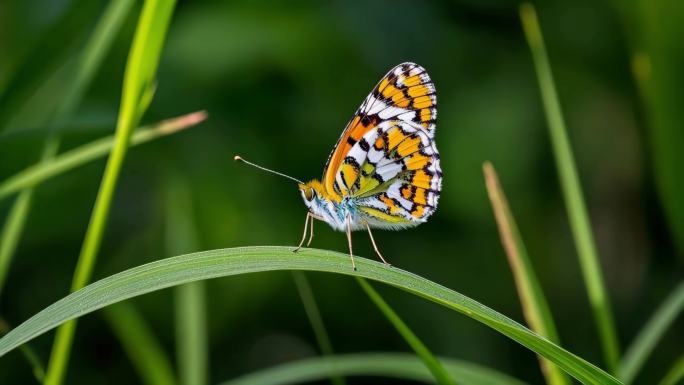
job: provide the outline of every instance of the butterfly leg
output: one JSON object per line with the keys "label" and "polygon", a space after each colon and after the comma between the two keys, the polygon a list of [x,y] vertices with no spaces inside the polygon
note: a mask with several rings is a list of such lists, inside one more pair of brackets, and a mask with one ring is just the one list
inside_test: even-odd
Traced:
{"label": "butterfly leg", "polygon": [[351,224],[351,217],[347,217],[346,223],[347,225],[347,237],[349,249],[349,254],[351,259],[352,265],[353,270],[356,271],[355,261],[354,260],[352,248]]}
{"label": "butterfly leg", "polygon": [[310,235],[308,240],[306,244],[307,247],[309,247],[313,239],[314,235],[314,219],[317,219],[312,215],[310,215],[311,219],[310,220]]}
{"label": "butterfly leg", "polygon": [[391,266],[383,257],[378,248],[375,242],[370,228],[368,224],[366,222],[366,227],[369,235],[374,249],[379,258],[380,258],[385,265],[390,266]]}
{"label": "butterfly leg", "polygon": [[[312,226],[312,232],[313,230],[313,217],[312,219],[311,216],[310,212],[307,212],[307,215],[305,219],[305,225],[302,238],[298,246],[293,251],[294,253],[298,252],[301,248],[306,238],[309,222],[310,218],[311,218]],[[309,244],[310,242],[312,240],[309,240]]]}

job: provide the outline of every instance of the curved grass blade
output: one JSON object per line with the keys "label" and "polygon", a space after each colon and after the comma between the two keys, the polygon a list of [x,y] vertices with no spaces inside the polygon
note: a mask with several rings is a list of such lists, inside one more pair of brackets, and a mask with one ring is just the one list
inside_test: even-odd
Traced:
{"label": "curved grass blade", "polygon": [[[23,170],[5,180],[0,183],[0,200],[23,189],[36,186],[54,177],[109,154],[114,145],[115,136],[108,136],[80,146],[56,156],[48,163],[38,163]],[[207,114],[204,110],[191,113],[162,121],[156,124],[138,128],[131,137],[129,146],[136,146],[184,130],[200,123],[207,118]]]}
{"label": "curved grass blade", "polygon": [[107,320],[142,379],[144,384],[151,385],[176,385],[172,364],[163,348],[140,314],[132,304],[123,302],[104,309],[103,314]]}
{"label": "curved grass blade", "polygon": [[632,344],[626,352],[621,364],[619,372],[619,378],[623,381],[625,385],[631,384],[646,360],[650,356],[658,342],[671,324],[673,323],[684,308],[684,283],[682,281],[660,306],[639,333]]}
{"label": "curved grass blade", "polygon": [[366,278],[396,287],[459,312],[493,329],[552,361],[576,379],[586,384],[621,384],[621,382],[592,364],[554,344],[507,317],[459,293],[421,277],[394,267],[389,268],[381,263],[358,257],[356,273],[349,268],[348,255],[330,251],[307,248],[294,256],[291,247],[263,246],[221,249],[177,256],[142,265],[105,278],[71,294],[44,309],[11,331],[0,340],[0,357],[24,343],[68,321],[120,301],[154,291],[190,282],[219,277],[267,271],[290,270],[321,271]]}
{"label": "curved grass blade", "polygon": [[6,278],[15,252],[20,240],[22,231],[31,205],[32,197],[32,193],[25,193],[19,195],[13,202],[0,235],[0,296],[2,293]]}
{"label": "curved grass blade", "polygon": [[357,277],[357,281],[361,287],[369,297],[385,316],[414,351],[432,374],[437,383],[444,385],[455,385],[454,381],[441,363],[403,321],[393,309],[384,300],[380,295],[365,279]]}
{"label": "curved grass blade", "polygon": [[[149,0],[144,3],[128,58],[126,68],[114,146],[108,160],[96,199],[72,281],[71,291],[75,291],[85,286],[90,279],[96,260],[118,178],[127,152],[130,137],[141,116],[140,105],[143,97],[152,86],[166,33],[175,5],[175,1]],[[45,385],[60,385],[64,379],[76,326],[76,321],[71,321],[60,327],[56,335],[46,376]]]}
{"label": "curved grass blade", "polygon": [[580,264],[599,335],[607,367],[611,373],[616,373],[620,356],[618,340],[608,295],[606,291],[586,205],[583,198],[579,177],[567,133],[541,31],[533,5],[525,3],[520,6],[520,16],[527,41],[530,48],[539,83],[542,98],[546,114],[554,155],[571,228],[578,254]]}
{"label": "curved grass blade", "polygon": [[[530,259],[505,195],[493,166],[487,161],[483,166],[487,190],[499,230],[500,237],[510,265],[524,314],[528,324],[533,331],[555,343],[561,345],[552,315],[540,284],[535,273]],[[570,385],[570,380],[559,368],[545,359],[539,357],[542,370],[548,384],[553,385]]]}
{"label": "curved grass blade", "polygon": [[[346,376],[371,376],[434,383],[434,378],[422,361],[413,354],[403,353],[357,353],[304,359],[260,370],[220,384],[221,385],[288,385],[306,383],[327,378],[334,368]],[[525,385],[525,383],[489,368],[475,364],[453,359],[439,357],[448,373],[456,378],[461,379],[464,384],[473,385]]]}
{"label": "curved grass blade", "polygon": [[[310,323],[321,352],[325,356],[331,356],[334,354],[331,342],[321,316],[311,287],[305,273],[298,271],[292,271],[292,275],[304,308]],[[347,382],[340,375],[333,370],[330,375],[332,385],[343,385]]]}

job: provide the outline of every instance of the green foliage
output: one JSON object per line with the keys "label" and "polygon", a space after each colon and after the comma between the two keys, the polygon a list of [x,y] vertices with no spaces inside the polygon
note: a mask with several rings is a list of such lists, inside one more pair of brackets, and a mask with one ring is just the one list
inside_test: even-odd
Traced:
{"label": "green foliage", "polygon": [[[205,283],[200,281],[190,283],[176,287],[174,293],[176,350],[176,354],[178,365],[179,381],[181,385],[203,385],[208,383],[208,333],[207,329],[206,288]],[[194,211],[191,192],[180,176],[169,176],[164,209],[166,213],[165,234],[165,247],[169,255],[184,253],[198,248],[199,241],[195,226]]]}
{"label": "green foliage", "polygon": [[668,297],[660,306],[641,330],[627,350],[620,366],[619,377],[625,384],[631,384],[634,380],[636,375],[643,365],[646,360],[654,350],[658,342],[664,334],[684,309],[684,282],[681,282],[672,292]]}
{"label": "green foliage", "polygon": [[[293,279],[297,288],[299,295],[315,336],[316,340],[321,352],[325,356],[332,356],[334,353],[330,339],[315,299],[313,291],[308,280],[304,272],[296,271],[292,271]],[[347,382],[335,371],[333,366],[331,373],[330,372],[332,385],[343,385]]]}
{"label": "green foliage", "polygon": [[[502,243],[507,255],[525,317],[530,328],[538,334],[547,338],[552,342],[561,345],[556,329],[554,321],[543,291],[536,275],[526,248],[521,237],[515,220],[510,209],[505,195],[502,189],[497,175],[493,167],[489,162],[483,165],[487,189],[498,226]],[[555,365],[540,357],[543,372],[549,385],[569,384],[570,380]]]}
{"label": "green foliage", "polygon": [[373,287],[364,278],[356,278],[359,284],[369,297],[391,323],[409,345],[421,359],[425,365],[430,371],[438,383],[443,385],[456,384],[444,367],[440,362],[427,347],[402,320],[394,310],[390,307]]}
{"label": "green foliage", "polygon": [[[85,286],[90,279],[100,246],[115,189],[128,147],[131,134],[141,118],[142,112],[150,102],[149,91],[154,88],[153,80],[161,53],[162,46],[174,7],[175,1],[158,0],[148,0],[143,7],[127,63],[114,146],[110,154],[83,243],[72,282],[71,291],[75,291]],[[45,385],[60,385],[64,379],[77,322],[71,321],[60,327],[57,332],[46,374]]]}
{"label": "green foliage", "polygon": [[[106,155],[110,152],[114,144],[114,136],[109,136],[83,145],[63,153],[50,160],[50,162],[42,162],[27,168],[6,179],[0,183],[0,200],[22,189],[33,187],[49,179],[76,168]],[[206,113],[202,111],[192,113],[166,120],[151,126],[139,127],[131,137],[129,146],[134,146],[176,133],[199,123],[206,119]]]}
{"label": "green foliage", "polygon": [[[623,383],[673,385],[683,379],[682,328],[673,327],[682,310],[682,180],[682,37],[684,9],[680,0],[640,1],[538,3],[544,38],[531,5],[522,6],[523,36],[516,6],[504,1],[474,2],[187,2],[180,4],[169,29],[173,1],[56,2],[9,0],[0,5],[0,210],[5,222],[0,235],[0,335],[19,325],[0,341],[0,347],[16,349],[0,358],[1,383],[43,382],[50,337],[23,342],[111,302],[174,285],[173,289],[104,308],[101,317],[87,317],[71,352],[69,331],[60,333],[46,383],[58,383],[72,354],[69,384],[86,384],[113,372],[122,383],[207,384],[210,380],[232,378],[229,384],[277,384],[325,381],[356,383],[356,376],[375,376],[378,383],[447,380],[436,362],[459,384],[524,384],[500,372],[508,372],[530,383],[542,383],[534,353],[522,354],[525,345],[538,355],[548,384],[569,384],[568,371],[586,383],[620,383],[587,362],[599,361],[602,346],[607,366]],[[296,176],[317,175],[346,120],[384,70],[407,59],[425,65],[439,90],[437,142],[445,174],[439,209],[429,222],[409,231],[377,233],[376,240],[394,264],[431,280],[362,260],[360,273],[419,295],[387,291],[388,304],[368,285],[373,302],[360,300],[346,256],[311,249],[293,256],[286,247],[217,250],[145,264],[158,257],[237,245],[290,243],[298,239],[302,209],[294,186],[234,166],[231,156],[237,152]],[[486,158],[496,164],[516,211],[516,223],[501,191],[489,185],[510,267],[503,263],[479,168]],[[155,142],[150,142],[205,119],[203,111],[155,124],[165,117],[195,110],[211,110],[212,119],[205,129]],[[410,344],[422,355],[389,353],[334,354],[331,340],[340,353]],[[83,250],[72,288],[109,276],[46,308],[66,292],[79,245]],[[321,225],[315,244],[324,249],[342,249],[343,239]],[[423,297],[488,324],[489,328],[429,304]],[[298,296],[287,274],[241,274],[272,269],[293,271]],[[538,95],[524,36],[528,38],[542,99]],[[432,282],[443,282],[481,301],[477,302]],[[620,360],[616,327],[623,343],[633,340]],[[96,160],[110,154],[104,177]],[[445,355],[467,359],[434,358],[424,345]],[[588,332],[594,315],[601,341]],[[374,313],[380,308],[401,334]],[[560,347],[559,331],[565,342],[581,359]],[[583,275],[590,306],[580,295]],[[127,147],[149,143],[127,156]],[[567,230],[564,202],[575,243]],[[370,245],[358,236],[358,251]],[[531,332],[510,319],[527,321]],[[305,273],[301,270],[331,271],[337,274]],[[205,279],[234,274],[232,279]],[[561,183],[549,183],[556,172]],[[493,329],[513,339],[500,339]]]}
{"label": "green foliage", "polygon": [[134,364],[144,384],[149,385],[176,385],[171,363],[164,350],[140,314],[133,305],[123,302],[105,309],[104,314],[114,332],[123,346],[126,353]]}
{"label": "green foliage", "polygon": [[612,373],[616,373],[619,360],[619,348],[617,334],[605,286],[591,226],[576,167],[550,66],[541,32],[534,7],[528,3],[521,5],[520,13],[525,35],[533,57],[546,114],[552,145],[567,211],[588,295],[591,303],[607,366]]}

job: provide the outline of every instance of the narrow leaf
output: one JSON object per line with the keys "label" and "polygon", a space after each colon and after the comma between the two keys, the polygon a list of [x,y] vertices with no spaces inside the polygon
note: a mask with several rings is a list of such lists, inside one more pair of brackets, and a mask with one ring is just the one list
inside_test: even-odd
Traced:
{"label": "narrow leaf", "polygon": [[616,373],[620,355],[617,334],[604,282],[587,210],[583,197],[579,178],[561,109],[535,8],[530,3],[523,3],[520,8],[520,17],[536,70],[542,98],[546,114],[553,151],[571,228],[577,250],[586,288],[592,308],[606,363],[611,373]]}
{"label": "narrow leaf", "polygon": [[[321,315],[318,308],[313,291],[305,274],[300,271],[292,271],[293,279],[297,288],[299,295],[315,336],[316,340],[321,352],[325,356],[330,356],[334,353],[331,342]],[[344,385],[345,381],[341,376],[333,371],[331,374],[331,382],[335,385]]]}
{"label": "narrow leaf", "polygon": [[[114,145],[114,136],[108,136],[83,145],[63,153],[54,158],[49,162],[38,163],[19,172],[0,183],[0,199],[7,197],[23,189],[41,184],[47,180],[104,156],[110,152]],[[207,115],[203,110],[169,119],[150,126],[139,127],[130,139],[130,146],[135,146],[169,135],[174,134],[198,124],[206,119]]]}
{"label": "narrow leaf", "polygon": [[[502,243],[506,253],[514,278],[518,294],[527,323],[533,331],[555,343],[560,344],[554,321],[543,291],[535,273],[530,259],[505,195],[501,186],[496,172],[490,163],[486,162],[483,166],[487,190],[496,219]],[[540,363],[548,384],[559,385],[570,384],[570,381],[560,369],[547,360],[540,357]]]}
{"label": "narrow leaf", "polygon": [[646,360],[651,354],[659,341],[684,308],[684,282],[681,282],[675,289],[665,300],[652,316],[634,340],[626,352],[620,366],[619,377],[626,385],[631,384]]}
{"label": "narrow leaf", "polygon": [[[176,338],[176,354],[178,365],[179,380],[181,385],[204,385],[208,383],[208,333],[207,329],[206,292],[205,282],[198,281],[175,287],[174,293],[175,320]],[[189,252],[199,249],[199,243],[197,231],[195,225],[192,196],[190,188],[180,176],[173,175],[168,178],[165,208],[166,215],[165,244],[167,253],[171,255]]]}
{"label": "narrow leaf", "polygon": [[131,360],[145,385],[176,385],[171,363],[163,348],[146,323],[142,316],[133,305],[126,301],[104,309],[103,314],[115,333],[118,339],[122,344],[126,353]]}
{"label": "narrow leaf", "polygon": [[67,321],[120,301],[154,291],[190,282],[218,277],[266,271],[291,270],[319,271],[363,277],[399,288],[459,312],[493,329],[552,361],[572,376],[586,384],[621,384],[618,380],[590,363],[554,344],[507,317],[457,292],[418,276],[395,267],[388,268],[381,263],[358,257],[356,273],[349,268],[348,255],[330,251],[314,249],[304,249],[294,256],[291,247],[263,246],[221,249],[190,254],[164,259],[133,268],[98,281],[52,304],[11,331],[0,340],[0,356]]}
{"label": "narrow leaf", "polygon": [[[147,0],[143,7],[127,62],[114,146],[109,157],[91,216],[72,281],[71,291],[76,291],[87,284],[94,268],[118,179],[127,151],[130,137],[134,128],[138,123],[142,93],[151,84],[158,65],[162,47],[176,1],[154,0]],[[56,335],[46,376],[46,385],[60,385],[64,380],[77,321],[72,321],[59,328]]]}
{"label": "narrow leaf", "polygon": [[380,310],[414,351],[432,374],[437,382],[443,385],[455,385],[454,381],[441,363],[404,322],[392,308],[384,300],[380,295],[365,279],[357,277],[357,281],[361,287],[372,301]]}

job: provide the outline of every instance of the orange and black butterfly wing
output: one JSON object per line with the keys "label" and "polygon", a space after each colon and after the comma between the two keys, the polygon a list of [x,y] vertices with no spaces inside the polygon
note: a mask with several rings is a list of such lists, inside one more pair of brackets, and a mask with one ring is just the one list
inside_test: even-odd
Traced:
{"label": "orange and black butterfly wing", "polygon": [[[390,70],[367,97],[349,122],[329,157],[324,171],[323,182],[326,191],[332,196],[338,199],[361,191],[361,164],[357,161],[355,166],[351,154],[362,155],[370,150],[368,140],[360,141],[365,136],[377,131],[378,127],[384,123],[387,130],[387,122],[394,121],[421,131],[432,141],[434,136],[436,113],[436,97],[434,85],[424,68],[414,63],[403,63]],[[399,140],[396,131],[392,139]]]}

